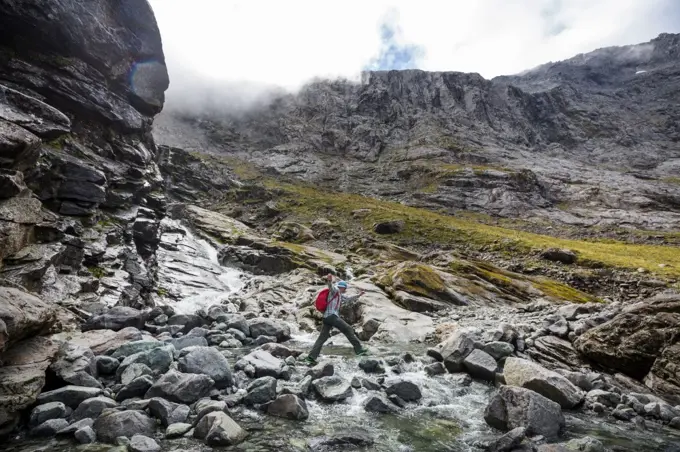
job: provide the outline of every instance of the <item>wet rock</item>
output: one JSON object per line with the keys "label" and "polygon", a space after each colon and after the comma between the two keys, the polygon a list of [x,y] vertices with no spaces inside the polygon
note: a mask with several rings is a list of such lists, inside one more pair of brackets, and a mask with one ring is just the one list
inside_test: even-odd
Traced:
{"label": "wet rock", "polygon": [[247,436],[247,432],[244,430],[224,412],[211,412],[203,417],[196,426],[194,432],[194,437],[203,440],[208,446],[226,446],[238,444],[244,440]]}
{"label": "wet rock", "polygon": [[215,349],[210,347],[196,347],[179,358],[178,363],[178,368],[181,372],[208,375],[215,383],[216,387],[221,388],[227,387],[233,385],[233,379],[230,366],[225,356]]}
{"label": "wet rock", "polygon": [[[241,331],[233,328],[229,328],[226,332],[231,335],[239,341],[241,342],[245,342],[247,340],[247,336]],[[275,342],[275,339],[274,341],[271,342]]]}
{"label": "wet rock", "polygon": [[413,382],[401,377],[391,377],[386,380],[384,384],[385,390],[388,395],[396,395],[407,402],[416,402],[422,398],[422,394],[418,385]]}
{"label": "wet rock", "polygon": [[137,434],[133,435],[128,446],[128,452],[160,452],[161,448],[155,440],[146,436]]}
{"label": "wet rock", "polygon": [[518,427],[513,429],[488,445],[485,450],[488,452],[512,452],[520,445],[526,436],[526,428],[522,427]]}
{"label": "wet rock", "polygon": [[277,338],[273,336],[269,336],[264,335],[257,337],[254,342],[256,346],[263,345],[271,343],[275,343],[277,342]]}
{"label": "wet rock", "polygon": [[363,358],[359,363],[359,368],[363,370],[364,372],[369,373],[385,373],[385,368],[382,362],[382,360],[374,358]]}
{"label": "wet rock", "polygon": [[477,378],[489,381],[493,381],[494,380],[497,364],[495,360],[491,355],[479,349],[475,349],[467,356],[463,362],[465,368],[470,375]]}
{"label": "wet rock", "polygon": [[565,249],[552,248],[542,252],[541,256],[545,259],[551,261],[560,262],[564,264],[574,264],[577,260],[577,255],[573,251]]}
{"label": "wet rock", "polygon": [[626,407],[620,404],[612,413],[615,418],[626,421],[629,421],[635,417],[636,415],[635,411],[631,408]]}
{"label": "wet rock", "polygon": [[94,430],[97,434],[97,438],[99,442],[111,444],[115,444],[117,437],[131,437],[135,435],[153,436],[156,426],[156,422],[142,411],[129,410],[127,411],[118,411],[110,410],[103,413],[94,423]]}
{"label": "wet rock", "polygon": [[277,381],[274,377],[269,376],[265,377],[262,377],[255,380],[247,387],[248,394],[245,398],[245,402],[251,405],[262,404],[272,401],[276,397],[277,391]]}
{"label": "wet rock", "polygon": [[306,420],[309,416],[309,414],[306,403],[304,399],[292,394],[285,394],[278,397],[278,398],[268,405],[267,409],[267,413],[271,415],[293,420]]}
{"label": "wet rock", "polygon": [[445,341],[441,345],[439,350],[446,368],[451,373],[459,372],[464,370],[463,361],[474,349],[474,342],[473,338],[468,332],[457,330]]}
{"label": "wet rock", "polygon": [[97,438],[96,433],[91,426],[85,426],[80,428],[74,432],[74,436],[76,440],[81,444],[90,444],[96,442]]}
{"label": "wet rock", "polygon": [[174,347],[171,345],[164,346],[153,348],[147,351],[136,353],[128,356],[121,362],[116,372],[118,376],[121,376],[124,371],[131,365],[136,363],[145,365],[150,368],[153,372],[158,374],[166,372],[170,367],[174,359]]}
{"label": "wet rock", "polygon": [[354,376],[351,382],[351,386],[358,389],[363,388],[372,391],[377,391],[381,390],[381,386],[377,383],[367,378],[356,376]]}
{"label": "wet rock", "polygon": [[79,404],[73,413],[72,419],[78,421],[85,419],[95,419],[106,409],[116,407],[117,403],[112,399],[102,396],[85,399]]}
{"label": "wet rock", "polygon": [[446,370],[444,366],[441,362],[438,362],[427,365],[424,369],[425,371],[428,376],[433,376],[440,375],[446,373]]}
{"label": "wet rock", "polygon": [[382,234],[394,234],[399,233],[404,230],[405,224],[403,220],[392,220],[390,221],[386,221],[374,224],[373,229],[375,233]]}
{"label": "wet rock", "polygon": [[190,404],[195,402],[209,393],[214,385],[214,381],[206,375],[198,374],[188,374],[171,370],[161,376],[147,392],[145,396],[147,398],[160,397],[177,403]]}
{"label": "wet rock", "polygon": [[118,402],[128,399],[136,397],[143,397],[151,386],[154,384],[154,380],[151,376],[145,375],[136,378],[122,388],[116,395],[115,400]]}
{"label": "wet rock", "polygon": [[322,361],[317,364],[308,370],[306,373],[307,376],[311,376],[313,380],[315,380],[322,377],[333,376],[335,371],[334,366],[330,361]]}
{"label": "wet rock", "polygon": [[586,402],[591,405],[595,403],[600,403],[608,407],[614,408],[621,402],[621,398],[618,394],[597,389],[589,391],[586,395]]}
{"label": "wet rock", "polygon": [[190,408],[186,405],[174,403],[159,397],[155,397],[149,400],[148,407],[149,412],[152,416],[161,421],[161,425],[166,426],[177,423],[182,423],[186,421],[190,412]]}
{"label": "wet rock", "polygon": [[235,365],[235,370],[245,370],[250,365],[254,370],[254,376],[259,377],[271,376],[277,378],[282,378],[286,377],[289,371],[287,367],[283,361],[273,356],[269,353],[263,350],[256,350],[240,359]]}
{"label": "wet rock", "polygon": [[370,433],[359,430],[354,430],[335,433],[332,436],[328,436],[313,438],[308,441],[308,446],[312,452],[323,452],[331,450],[346,449],[353,448],[358,450],[372,447],[374,443],[373,437]]}
{"label": "wet rock", "polygon": [[290,329],[286,324],[269,319],[263,318],[255,318],[248,321],[248,325],[250,331],[250,335],[254,340],[261,336],[269,336],[276,337],[278,342],[283,342],[290,339]]}
{"label": "wet rock", "polygon": [[272,356],[283,359],[293,356],[293,357],[297,357],[301,355],[300,351],[290,349],[284,345],[274,342],[272,343],[263,344],[260,348],[270,353]]}
{"label": "wet rock", "polygon": [[556,439],[565,426],[565,420],[560,405],[533,391],[523,388],[511,386],[502,386],[494,395],[485,410],[484,417],[488,425],[503,431],[508,431],[520,427],[526,428],[526,434],[530,436],[535,435],[543,435],[549,440]]}
{"label": "wet rock", "polygon": [[335,402],[342,401],[352,396],[352,389],[350,383],[338,376],[330,376],[326,377],[323,377],[313,381],[312,386],[318,396],[325,402]]}
{"label": "wet rock", "polygon": [[511,357],[506,360],[504,368],[504,374],[507,384],[522,387],[533,390],[558,403],[563,407],[570,408],[577,406],[584,399],[584,393],[563,376],[557,373],[544,368],[538,364],[525,360]]}
{"label": "wet rock", "polygon": [[108,330],[118,331],[128,327],[134,327],[138,329],[143,330],[147,315],[143,312],[133,308],[120,306],[115,306],[102,314],[94,316],[86,321],[82,326],[82,331],[99,330],[103,329]]}
{"label": "wet rock", "polygon": [[108,356],[103,355],[95,357],[95,362],[98,373],[104,375],[109,375],[114,374],[118,367],[120,363],[118,359]]}
{"label": "wet rock", "polygon": [[514,347],[510,344],[506,342],[496,341],[488,343],[484,346],[483,351],[490,355],[495,359],[498,360],[510,355],[514,352]]}
{"label": "wet rock", "polygon": [[307,397],[311,388],[312,378],[311,376],[307,375],[300,381],[293,383],[288,383],[280,382],[277,386],[277,393],[282,395],[285,394],[292,394],[303,398]]}
{"label": "wet rock", "polygon": [[390,413],[396,411],[396,407],[385,397],[379,394],[373,394],[368,398],[364,404],[364,409],[368,412],[386,413]]}
{"label": "wet rock", "polygon": [[36,406],[31,412],[29,422],[29,426],[36,426],[50,419],[58,419],[67,417],[68,413],[66,406],[61,402],[52,402]]}
{"label": "wet rock", "polygon": [[209,413],[217,411],[222,411],[229,414],[228,406],[225,400],[213,400],[206,398],[200,400],[195,404],[193,408],[196,413],[196,417],[194,421],[194,425],[204,416]]}
{"label": "wet rock", "polygon": [[122,372],[120,376],[120,380],[123,385],[127,385],[128,384],[137,378],[146,375],[153,375],[153,371],[149,367],[144,364],[140,363],[134,363],[129,366]]}
{"label": "wet rock", "polygon": [[38,403],[41,404],[52,402],[63,402],[67,407],[75,408],[83,401],[90,398],[99,396],[103,391],[99,388],[74,386],[70,385],[54,390],[42,393],[38,397]]}
{"label": "wet rock", "polygon": [[179,338],[173,339],[169,342],[175,347],[176,350],[180,350],[184,349],[188,347],[208,347],[208,342],[205,337],[191,336],[184,336]]}
{"label": "wet rock", "polygon": [[68,426],[69,424],[67,420],[59,418],[60,419],[53,419],[47,420],[35,427],[31,429],[30,434],[33,437],[51,437],[56,435],[58,431]]}

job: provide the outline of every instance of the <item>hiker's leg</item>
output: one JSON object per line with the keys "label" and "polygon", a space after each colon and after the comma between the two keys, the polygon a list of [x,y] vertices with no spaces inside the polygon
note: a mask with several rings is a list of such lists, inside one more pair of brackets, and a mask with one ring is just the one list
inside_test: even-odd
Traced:
{"label": "hiker's leg", "polygon": [[331,329],[333,325],[327,324],[324,318],[324,322],[320,334],[308,356],[313,359],[316,360],[318,357],[324,344],[330,336]]}
{"label": "hiker's leg", "polygon": [[329,321],[332,325],[337,328],[345,335],[352,345],[356,353],[362,352],[362,347],[360,342],[355,333],[353,328],[338,316],[330,316]]}

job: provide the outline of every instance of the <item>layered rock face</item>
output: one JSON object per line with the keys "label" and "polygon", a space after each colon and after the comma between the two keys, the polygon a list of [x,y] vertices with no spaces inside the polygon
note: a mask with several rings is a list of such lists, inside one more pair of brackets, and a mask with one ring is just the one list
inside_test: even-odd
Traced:
{"label": "layered rock face", "polygon": [[0,392],[0,434],[10,430],[17,420],[18,411],[32,404],[45,381],[45,371],[58,347],[36,346],[23,341],[33,335],[50,333],[69,325],[72,314],[86,316],[104,305],[141,306],[149,305],[159,221],[166,215],[160,173],[153,159],[155,147],[150,131],[153,116],[161,110],[169,82],[159,32],[151,8],[145,0],[126,0],[122,2],[59,0],[49,2],[1,0],[0,5],[0,287],[0,309],[1,327],[0,342],[3,382]]}
{"label": "layered rock face", "polygon": [[646,44],[604,49],[557,63],[544,65],[520,75],[487,80],[478,75],[452,72],[396,71],[366,73],[361,83],[334,80],[310,83],[297,94],[279,95],[268,105],[255,107],[247,114],[211,111],[198,114],[171,108],[159,116],[154,132],[160,144],[240,156],[262,166],[339,189],[402,200],[423,207],[472,210],[509,217],[540,217],[572,225],[606,225],[626,222],[648,228],[677,227],[680,222],[680,189],[675,178],[680,166],[678,150],[680,106],[680,35],[664,34]]}

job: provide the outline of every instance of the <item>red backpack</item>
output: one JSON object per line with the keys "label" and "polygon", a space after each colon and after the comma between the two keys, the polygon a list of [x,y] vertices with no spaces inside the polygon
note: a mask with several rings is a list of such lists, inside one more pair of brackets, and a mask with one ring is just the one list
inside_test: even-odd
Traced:
{"label": "red backpack", "polygon": [[326,311],[328,304],[328,296],[330,291],[329,288],[324,288],[317,294],[315,302],[315,308],[319,311],[323,313]]}

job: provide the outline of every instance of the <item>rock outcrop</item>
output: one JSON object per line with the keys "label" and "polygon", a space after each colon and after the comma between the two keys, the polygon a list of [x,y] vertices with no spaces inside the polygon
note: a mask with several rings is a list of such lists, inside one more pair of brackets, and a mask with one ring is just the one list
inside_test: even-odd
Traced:
{"label": "rock outcrop", "polygon": [[663,394],[673,403],[680,403],[680,355],[678,351],[680,342],[680,295],[660,295],[655,297],[626,307],[610,321],[591,329],[576,339],[574,345],[579,352],[592,361],[607,368],[616,370],[636,379],[643,380],[650,388]]}

